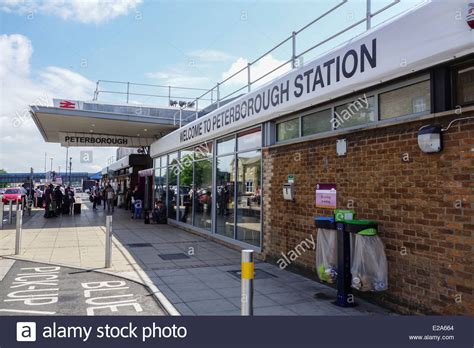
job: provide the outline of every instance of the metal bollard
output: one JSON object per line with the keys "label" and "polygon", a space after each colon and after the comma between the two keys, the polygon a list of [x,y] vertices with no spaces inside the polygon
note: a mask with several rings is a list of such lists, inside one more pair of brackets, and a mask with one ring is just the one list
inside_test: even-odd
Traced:
{"label": "metal bollard", "polygon": [[105,265],[106,269],[111,267],[112,255],[112,216],[106,216],[106,231],[105,252]]}
{"label": "metal bollard", "polygon": [[9,200],[9,218],[8,223],[11,224],[12,224],[12,216],[13,210],[12,208],[13,200]]}
{"label": "metal bollard", "polygon": [[241,276],[242,281],[241,286],[241,316],[253,316],[253,291],[254,271],[254,267],[253,250],[242,250]]}
{"label": "metal bollard", "polygon": [[18,210],[16,216],[16,232],[15,251],[15,255],[19,255],[21,253],[21,249],[22,229],[22,220],[23,212],[22,210]]}
{"label": "metal bollard", "polygon": [[3,229],[3,225],[4,211],[4,203],[0,201],[0,229]]}

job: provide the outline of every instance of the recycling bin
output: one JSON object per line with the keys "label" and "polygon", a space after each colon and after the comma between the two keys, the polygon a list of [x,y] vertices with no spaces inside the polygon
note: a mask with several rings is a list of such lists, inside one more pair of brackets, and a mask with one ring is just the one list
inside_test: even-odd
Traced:
{"label": "recycling bin", "polygon": [[336,282],[337,278],[337,232],[334,218],[330,217],[318,217],[314,218],[317,229],[316,252],[316,269],[319,279],[324,282],[332,284]]}
{"label": "recycling bin", "polygon": [[353,235],[355,240],[352,253],[351,272],[352,279],[351,286],[356,289],[363,292],[370,291],[383,291],[388,289],[388,269],[384,245],[377,233],[377,222],[368,220],[351,220],[345,222],[345,229]]}
{"label": "recycling bin", "polygon": [[315,224],[318,230],[316,253],[316,270],[320,280],[329,283],[337,283],[337,295],[335,304],[341,307],[350,307],[355,305],[351,289],[354,288],[360,291],[382,291],[387,289],[388,279],[387,262],[383,243],[377,235],[378,222],[367,220],[354,220],[355,214],[353,210],[336,210],[333,217],[315,217]]}

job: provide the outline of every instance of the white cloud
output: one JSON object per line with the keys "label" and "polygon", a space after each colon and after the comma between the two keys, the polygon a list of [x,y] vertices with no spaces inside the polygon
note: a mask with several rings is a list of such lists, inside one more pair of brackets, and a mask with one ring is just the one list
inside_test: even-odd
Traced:
{"label": "white cloud", "polygon": [[199,50],[191,51],[188,55],[193,58],[208,62],[217,62],[226,61],[232,58],[232,56],[222,51],[209,49],[208,50],[203,49]]}
{"label": "white cloud", "polygon": [[[291,65],[288,63],[275,71],[264,77],[263,76],[284,63],[285,62],[274,58],[271,54],[266,56],[265,56],[257,62],[251,66],[251,81],[254,81],[260,78],[262,78],[253,84],[253,86],[260,86],[291,70]],[[222,74],[222,80],[224,80],[236,73],[240,70],[247,67],[249,61],[241,56],[233,62],[228,70]],[[225,83],[239,86],[247,84],[248,79],[247,68]]]}
{"label": "white cloud", "polygon": [[0,10],[9,13],[15,12],[22,15],[41,14],[58,16],[63,19],[69,19],[85,23],[99,23],[106,22],[119,16],[125,15],[130,11],[135,9],[141,2],[141,0],[0,0]]}
{"label": "white cloud", "polygon": [[[29,105],[51,105],[53,97],[90,100],[94,87],[94,83],[83,76],[69,70],[57,67],[48,67],[34,74],[31,73],[30,60],[33,50],[32,42],[23,35],[14,34],[12,35],[0,35],[0,79],[1,83],[0,104],[0,168],[4,168],[9,172],[27,172],[31,166],[38,172],[44,170],[44,153],[48,152],[48,157],[54,157],[54,170],[60,164],[63,171],[66,164],[66,150],[58,144],[46,143],[29,115]],[[116,152],[111,148],[93,148],[94,154],[94,163],[80,165],[77,161],[80,150],[86,150],[83,148],[71,148],[69,154],[73,159],[73,171],[82,171],[95,172],[105,165],[106,159]]]}
{"label": "white cloud", "polygon": [[209,86],[210,82],[209,78],[201,76],[195,76],[191,74],[187,74],[182,70],[175,68],[165,70],[156,72],[150,72],[145,74],[146,77],[156,80],[156,83],[162,85],[167,85],[179,87],[206,88]]}
{"label": "white cloud", "polygon": [[31,43],[27,38],[21,35],[15,35],[6,36],[8,35],[1,35],[0,38],[0,55],[0,76],[4,76],[7,71],[15,71],[19,75],[27,75],[29,72],[29,61],[33,51]]}

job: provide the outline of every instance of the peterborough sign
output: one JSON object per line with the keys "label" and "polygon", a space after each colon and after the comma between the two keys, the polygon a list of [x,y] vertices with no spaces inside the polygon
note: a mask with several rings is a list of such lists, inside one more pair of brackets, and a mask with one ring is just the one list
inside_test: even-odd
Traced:
{"label": "peterborough sign", "polygon": [[460,0],[427,2],[395,18],[390,20],[319,57],[299,68],[294,69],[271,82],[215,110],[156,141],[151,147],[151,156],[154,157],[189,146],[198,144],[258,124],[359,91],[392,79],[419,71],[447,60],[474,52],[474,43],[473,36],[465,22],[455,20],[460,4],[466,5]]}
{"label": "peterborough sign", "polygon": [[364,43],[355,49],[349,49],[342,55],[330,58],[314,66],[309,66],[291,79],[264,88],[256,94],[244,99],[239,103],[226,108],[209,118],[202,118],[200,122],[185,127],[180,132],[180,142],[182,143],[202,135],[231,125],[247,118],[251,118],[269,109],[276,109],[279,105],[288,103],[305,95],[315,93],[343,79],[349,79],[357,73],[362,74],[367,70],[377,68],[377,39],[373,38],[368,46]]}
{"label": "peterborough sign", "polygon": [[137,147],[148,146],[155,140],[152,138],[131,137],[99,134],[81,133],[65,133],[59,132],[61,146],[71,147],[69,146],[76,147]]}

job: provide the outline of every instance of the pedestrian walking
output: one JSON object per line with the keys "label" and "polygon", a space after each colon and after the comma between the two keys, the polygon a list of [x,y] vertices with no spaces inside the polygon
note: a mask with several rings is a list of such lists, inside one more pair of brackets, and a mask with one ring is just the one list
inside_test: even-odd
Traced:
{"label": "pedestrian walking", "polygon": [[91,189],[91,200],[93,204],[93,210],[96,210],[97,208],[97,203],[100,202],[99,189],[98,181]]}
{"label": "pedestrian walking", "polygon": [[104,186],[100,191],[100,196],[102,201],[103,199],[103,208],[105,211],[107,204],[107,199],[106,192],[107,186]]}
{"label": "pedestrian walking", "polygon": [[115,192],[115,191],[111,185],[109,183],[108,185],[105,190],[104,190],[107,203],[107,210],[110,212],[111,209],[113,213],[114,211]]}

